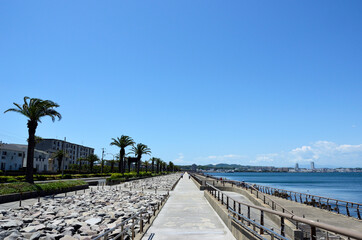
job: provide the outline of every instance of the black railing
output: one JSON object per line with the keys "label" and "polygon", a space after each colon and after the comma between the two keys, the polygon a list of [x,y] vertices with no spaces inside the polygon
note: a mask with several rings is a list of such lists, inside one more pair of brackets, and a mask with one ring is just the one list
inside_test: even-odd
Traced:
{"label": "black railing", "polygon": [[[278,197],[292,201],[297,202],[315,207],[351,217],[353,217],[362,220],[361,212],[362,208],[362,204],[353,202],[336,199],[315,195],[303,193],[282,189],[266,186],[256,184],[237,181],[227,180],[218,180],[215,176],[205,175],[208,177],[214,179],[223,183],[223,182],[232,183],[238,186],[251,190],[251,192],[258,196],[259,192],[264,194]],[[268,204],[270,202],[265,202]],[[259,196],[256,197],[260,198]]]}
{"label": "black railing", "polygon": [[278,230],[272,230],[283,237],[286,237],[285,220],[296,222],[296,225],[303,235],[303,239],[305,238],[313,240],[320,239],[341,238],[348,239],[346,238],[362,239],[362,232],[358,232],[353,230],[334,226],[310,220],[305,218],[299,217],[289,213],[285,213],[258,206],[252,205],[235,200],[235,199],[209,183],[206,183],[208,192],[223,205],[225,205],[228,211],[232,210],[233,212],[238,214],[232,216],[241,222],[243,218],[242,216],[246,216],[247,219],[251,220],[252,211],[254,211],[254,215],[259,215],[257,222],[255,220],[247,221],[247,225],[252,226],[255,235],[255,228],[259,227],[259,231],[258,235],[261,235],[265,233],[265,223],[264,214],[267,213],[279,218],[278,225]]}

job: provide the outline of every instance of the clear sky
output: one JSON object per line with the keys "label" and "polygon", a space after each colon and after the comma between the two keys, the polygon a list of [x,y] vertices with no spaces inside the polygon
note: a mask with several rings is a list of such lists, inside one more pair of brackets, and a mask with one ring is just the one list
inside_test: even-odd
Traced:
{"label": "clear sky", "polygon": [[192,0],[172,1],[17,1],[4,0],[0,2],[0,140],[7,143],[26,143],[27,135],[26,118],[14,113],[2,114],[16,102],[21,103],[24,96],[53,100],[59,104],[63,119],[54,123],[45,118],[37,130],[37,135],[46,138],[66,138],[71,142],[93,147],[99,156],[103,147],[110,153],[118,153],[117,148],[109,146],[111,138],[128,135],[150,147],[154,156],[178,164],[232,163],[258,165],[293,166],[296,161],[302,166],[313,160],[317,166],[345,166],[362,167],[362,1],[313,0],[309,1],[198,1]]}

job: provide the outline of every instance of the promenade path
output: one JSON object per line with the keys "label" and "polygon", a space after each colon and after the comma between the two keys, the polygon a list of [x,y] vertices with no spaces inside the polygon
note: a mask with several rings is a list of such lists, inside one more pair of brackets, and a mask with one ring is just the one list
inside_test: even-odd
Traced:
{"label": "promenade path", "polygon": [[170,197],[149,229],[142,239],[147,240],[151,233],[155,233],[153,240],[173,239],[174,240],[180,239],[195,240],[204,239],[213,240],[231,240],[235,239],[229,230],[204,197],[204,193],[198,189],[193,181],[189,177],[187,173],[179,182],[174,190],[170,192]]}

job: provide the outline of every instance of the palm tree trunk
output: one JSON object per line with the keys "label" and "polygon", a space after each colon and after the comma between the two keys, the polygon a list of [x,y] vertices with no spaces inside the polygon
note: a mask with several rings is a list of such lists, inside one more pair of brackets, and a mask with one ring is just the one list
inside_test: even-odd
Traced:
{"label": "palm tree trunk", "polygon": [[60,158],[59,156],[57,160],[58,160],[58,172],[60,173],[61,172],[62,158],[63,157]]}
{"label": "palm tree trunk", "polygon": [[120,170],[119,168],[120,173],[124,173],[126,171],[124,170],[125,168],[124,160],[125,150],[121,148],[120,153]]}
{"label": "palm tree trunk", "polygon": [[137,158],[137,175],[139,175],[140,170],[141,158]]}
{"label": "palm tree trunk", "polygon": [[82,164],[82,160],[80,160],[79,163],[79,172],[78,170],[79,174],[81,172]]}
{"label": "palm tree trunk", "polygon": [[154,161],[152,161],[152,174],[154,171]]}
{"label": "palm tree trunk", "polygon": [[28,127],[29,139],[28,143],[27,156],[26,178],[26,182],[33,184],[34,183],[33,178],[33,169],[34,157],[35,139],[35,135],[37,124],[37,122],[35,121],[31,121],[29,120],[27,125]]}
{"label": "palm tree trunk", "polygon": [[119,157],[118,168],[118,172],[121,173],[122,173],[123,161],[122,154],[122,150],[123,149],[119,150]]}

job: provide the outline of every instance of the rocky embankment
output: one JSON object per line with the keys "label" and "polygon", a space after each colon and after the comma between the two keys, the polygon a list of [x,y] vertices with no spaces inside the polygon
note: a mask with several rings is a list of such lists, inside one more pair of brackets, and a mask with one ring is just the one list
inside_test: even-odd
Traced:
{"label": "rocky embankment", "polygon": [[147,190],[154,190],[156,189],[160,191],[170,191],[172,188],[174,183],[179,179],[180,175],[181,174],[172,174],[174,175],[161,176],[149,178],[141,180],[137,180],[123,184],[124,187],[129,188],[137,189],[142,190],[140,189]]}
{"label": "rocky embankment", "polygon": [[[13,209],[0,210],[0,239],[9,240],[27,239],[36,240],[85,240],[90,239],[115,226],[136,213],[145,210],[152,215],[152,209],[166,197],[166,194],[159,194],[149,191],[140,191],[136,188],[150,189],[154,189],[157,185],[158,189],[170,190],[179,177],[179,175],[174,174],[155,178],[138,180],[133,183],[134,190],[130,191],[125,188],[102,188],[98,190],[94,188],[89,192],[71,196],[52,199],[47,199],[33,205],[26,206]],[[117,234],[121,230],[117,230],[112,234]]]}

